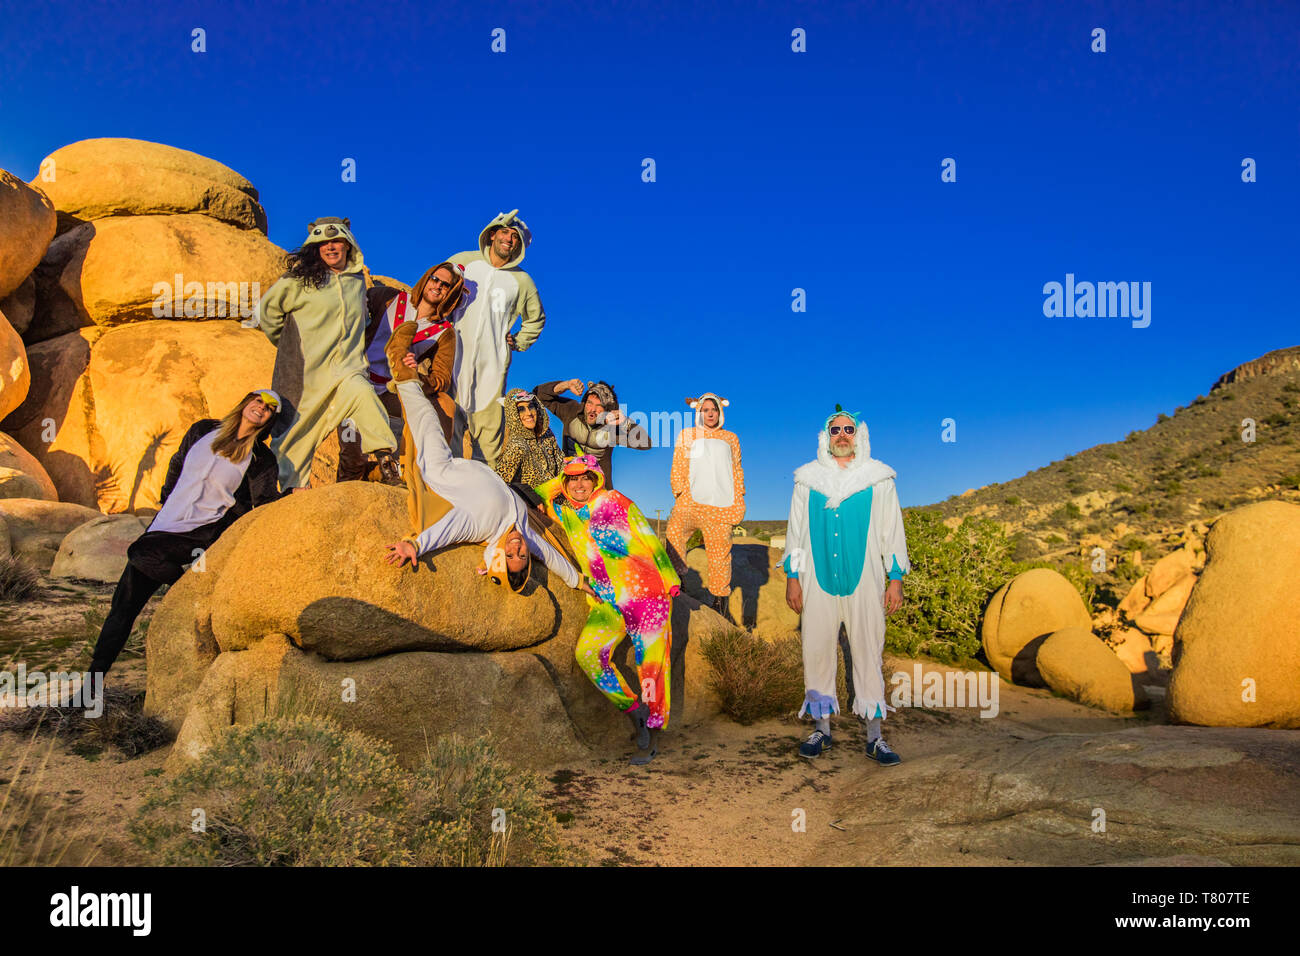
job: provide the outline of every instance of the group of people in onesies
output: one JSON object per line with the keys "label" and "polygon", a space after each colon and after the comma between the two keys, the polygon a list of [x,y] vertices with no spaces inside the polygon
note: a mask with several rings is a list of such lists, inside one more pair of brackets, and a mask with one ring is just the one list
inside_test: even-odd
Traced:
{"label": "group of people in onesies", "polygon": [[[348,219],[319,218],[260,303],[258,325],[277,350],[270,387],[251,389],[223,419],[205,419],[191,426],[170,462],[157,516],[134,544],[92,657],[91,672],[102,676],[113,665],[145,603],[247,511],[308,486],[319,446],[334,434],[339,442],[336,480],[370,480],[406,486],[412,534],[388,546],[385,560],[398,570],[441,548],[473,542],[484,548],[477,570],[515,595],[529,585],[534,555],[563,585],[584,591],[590,611],[575,646],[576,661],[600,692],[631,720],[636,741],[635,765],[651,761],[670,712],[671,611],[692,532],[701,532],[707,557],[705,581],[714,609],[729,617],[732,536],[746,509],[739,439],[723,427],[728,400],[710,391],[687,400],[696,422],[678,435],[669,478],[675,500],[663,544],[634,502],[614,489],[614,448],[648,449],[650,436],[622,413],[614,387],[604,381],[562,380],[506,390],[511,354],[535,343],[546,320],[536,285],[520,267],[533,235],[515,210],[497,215],[479,234],[478,249],[459,253],[428,269],[408,292],[372,280]],[[797,470],[783,561],[789,606],[801,615],[806,694],[800,713],[817,724],[798,752],[813,759],[831,745],[830,716],[839,712],[835,670],[841,628],[847,639],[854,713],[867,723],[867,755],[887,766],[899,761],[879,732],[887,710],[881,668],[886,615],[902,605],[901,577],[910,569],[893,471],[872,457],[862,416],[837,407],[820,428],[818,458]],[[615,664],[615,649],[630,638],[636,663],[636,687]],[[550,414],[561,423],[561,441],[551,431]]]}

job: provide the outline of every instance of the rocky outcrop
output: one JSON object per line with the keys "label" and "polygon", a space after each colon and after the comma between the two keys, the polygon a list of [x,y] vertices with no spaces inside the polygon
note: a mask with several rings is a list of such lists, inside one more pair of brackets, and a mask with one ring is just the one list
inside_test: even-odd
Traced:
{"label": "rocky outcrop", "polygon": [[0,519],[7,527],[12,553],[43,572],[49,570],[64,538],[70,531],[100,516],[99,512],[75,504],[32,499],[0,499]]}
{"label": "rocky outcrop", "polygon": [[1300,371],[1300,345],[1272,351],[1258,358],[1245,363],[1222,375],[1212,386],[1211,391],[1239,381],[1263,375]]}
{"label": "rocky outcrop", "polygon": [[250,389],[269,385],[275,350],[261,333],[230,320],[194,323],[161,320],[133,324],[106,332],[87,329],[32,346],[29,351],[36,384],[25,402],[0,424],[37,458],[53,480],[61,500],[92,506],[105,513],[158,509],[158,496],[170,459],[188,428],[198,419],[224,416]]}
{"label": "rocky outcrop", "polygon": [[1039,647],[1052,632],[1072,627],[1091,628],[1091,619],[1080,595],[1070,582],[1056,571],[1045,568],[1035,568],[1017,575],[995,593],[987,606],[981,627],[981,638],[987,661],[1006,681],[1033,686],[1045,686],[1034,661]]}
{"label": "rocky outcrop", "polygon": [[283,272],[284,252],[255,230],[239,229],[200,214],[124,216],[86,223],[58,237],[50,246],[37,272],[37,309],[25,337],[30,344],[94,324],[105,327],[158,319],[195,320],[228,318],[251,319],[260,297]]}
{"label": "rocky outcrop", "polygon": [[58,497],[54,484],[38,461],[11,437],[0,431],[0,498],[25,498],[56,501]]}
{"label": "rocky outcrop", "polygon": [[904,764],[886,774],[867,773],[844,789],[826,818],[837,822],[836,861],[901,860],[943,865],[1068,864],[1072,865],[1131,864],[1150,860],[1241,865],[1295,865],[1300,862],[1300,806],[1295,799],[1295,768],[1300,762],[1300,738],[1254,730],[1154,726],[1082,734],[1067,720],[1057,733],[1023,729],[997,746],[970,746],[913,758],[904,750]]}
{"label": "rocky outcrop", "polygon": [[26,398],[29,392],[31,381],[30,368],[22,339],[9,323],[5,315],[0,311],[0,419],[18,407]]}
{"label": "rocky outcrop", "polygon": [[[376,483],[348,482],[301,493],[258,509],[236,522],[205,556],[204,570],[189,572],[170,590],[149,627],[146,710],[179,728],[172,764],[198,755],[220,729],[295,707],[324,714],[392,742],[405,761],[419,762],[427,739],[469,726],[493,731],[504,754],[529,767],[553,765],[591,747],[616,748],[626,743],[626,721],[593,686],[574,661],[574,647],[589,610],[584,596],[550,577],[541,562],[534,561],[532,580],[522,595],[510,594],[475,572],[482,546],[463,545],[423,558],[417,571],[397,571],[383,561],[387,545],[409,532],[403,491]],[[674,600],[670,729],[714,713],[697,638],[726,622],[687,596]]]}
{"label": "rocky outcrop", "polygon": [[32,188],[8,172],[0,169],[0,300],[8,296],[18,288],[31,273],[41,259],[54,234],[56,217],[54,209],[49,199],[41,190]]}
{"label": "rocky outcrop", "polygon": [[1037,668],[1048,687],[1058,694],[1087,705],[1118,712],[1128,712],[1147,701],[1125,665],[1113,651],[1086,627],[1071,627],[1053,633],[1039,647],[1036,659]]}
{"label": "rocky outcrop", "polygon": [[1235,509],[1216,521],[1206,540],[1207,562],[1174,634],[1173,669],[1168,698],[1171,719],[1181,722],[1215,726],[1300,728],[1300,559],[1300,505],[1268,500]]}
{"label": "rocky outcrop", "polygon": [[49,196],[58,215],[58,233],[69,231],[84,222],[119,216],[167,213],[197,213],[246,229],[266,230],[266,216],[252,183],[223,164],[193,152],[158,143],[124,138],[97,138],[72,143],[53,152],[41,164],[42,176],[32,182]]}
{"label": "rocky outcrop", "polygon": [[110,584],[118,582],[127,563],[127,549],[146,530],[147,522],[133,515],[103,515],[78,526],[63,537],[49,573],[52,578],[64,577]]}

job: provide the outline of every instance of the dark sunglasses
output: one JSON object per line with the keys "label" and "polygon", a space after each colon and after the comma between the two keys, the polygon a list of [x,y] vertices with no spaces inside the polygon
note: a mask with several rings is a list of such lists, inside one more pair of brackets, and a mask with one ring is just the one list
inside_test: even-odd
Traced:
{"label": "dark sunglasses", "polygon": [[829,427],[828,431],[831,436],[836,436],[842,431],[846,436],[855,434],[856,429],[854,425],[842,426],[834,425]]}

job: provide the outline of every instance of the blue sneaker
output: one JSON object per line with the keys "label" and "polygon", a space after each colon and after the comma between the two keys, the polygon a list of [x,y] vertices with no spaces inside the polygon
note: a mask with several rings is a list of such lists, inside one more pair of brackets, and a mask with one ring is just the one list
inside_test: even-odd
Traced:
{"label": "blue sneaker", "polygon": [[812,734],[800,745],[798,751],[800,756],[811,759],[817,757],[825,750],[831,749],[832,741],[831,736],[815,729]]}
{"label": "blue sneaker", "polygon": [[881,737],[868,743],[866,749],[866,755],[870,758],[885,766],[897,765],[901,762],[901,758],[889,748]]}

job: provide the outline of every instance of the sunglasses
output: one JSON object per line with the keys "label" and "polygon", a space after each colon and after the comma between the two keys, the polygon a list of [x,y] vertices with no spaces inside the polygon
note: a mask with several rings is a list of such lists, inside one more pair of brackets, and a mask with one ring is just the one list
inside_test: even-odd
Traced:
{"label": "sunglasses", "polygon": [[449,282],[441,279],[436,276],[433,276],[428,280],[430,284],[434,284],[446,288],[451,288],[455,281]]}
{"label": "sunglasses", "polygon": [[834,425],[829,427],[828,431],[831,436],[837,436],[841,431],[847,436],[855,435],[856,427],[852,425],[844,426]]}

